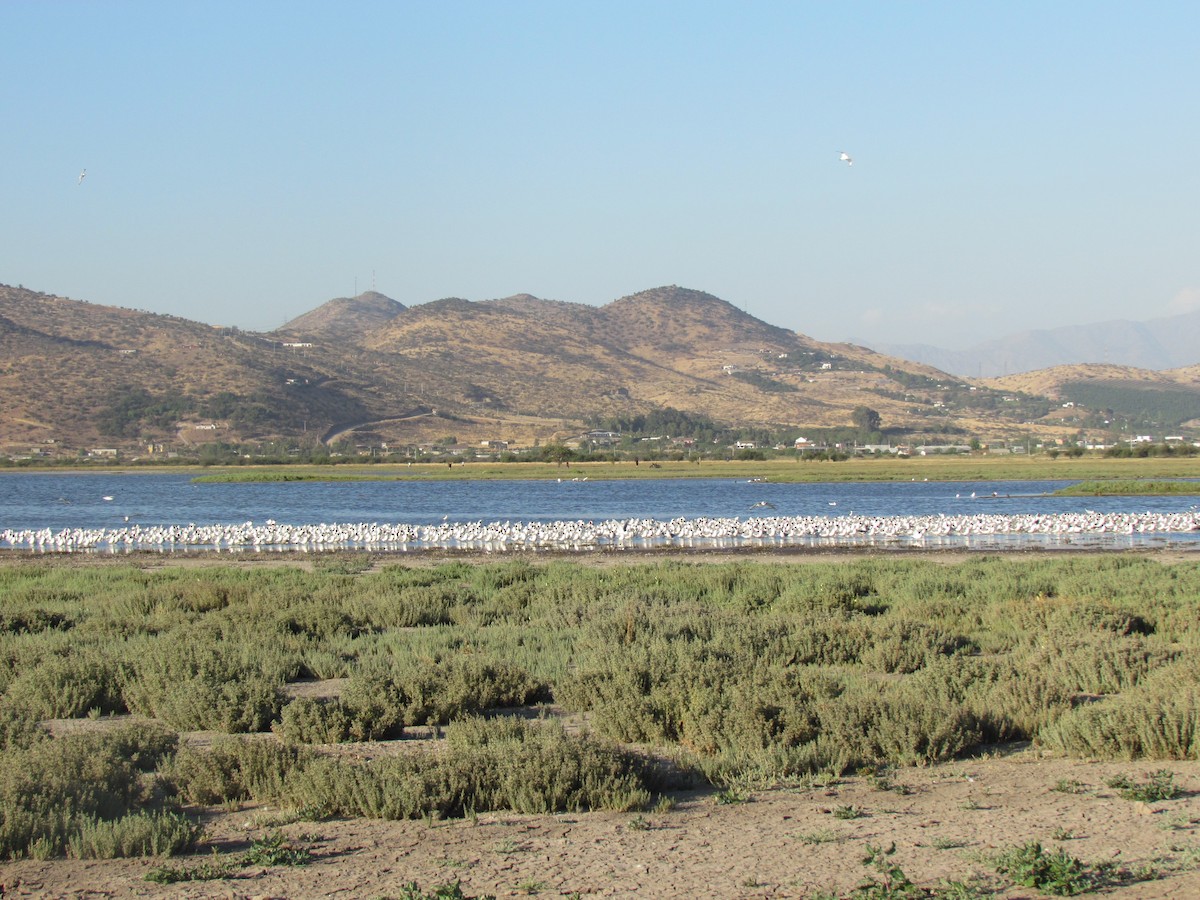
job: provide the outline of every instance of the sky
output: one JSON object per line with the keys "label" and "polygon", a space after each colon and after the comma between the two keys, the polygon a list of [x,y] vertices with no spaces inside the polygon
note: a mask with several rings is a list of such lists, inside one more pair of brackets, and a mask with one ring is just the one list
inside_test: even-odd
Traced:
{"label": "sky", "polygon": [[410,306],[452,296],[481,301],[517,294],[598,305],[670,283],[709,292],[772,324],[825,340],[928,344],[955,349],[1015,331],[1125,318],[1141,320],[1200,309],[1200,3],[1186,2],[753,2],[591,2],[303,2],[0,0],[0,115],[6,126],[0,165],[0,281],[66,297],[267,331],[331,299],[373,289]]}

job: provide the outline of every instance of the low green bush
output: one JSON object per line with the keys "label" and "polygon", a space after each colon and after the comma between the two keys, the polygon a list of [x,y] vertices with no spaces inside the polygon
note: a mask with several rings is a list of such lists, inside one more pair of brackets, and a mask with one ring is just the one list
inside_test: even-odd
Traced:
{"label": "low green bush", "polygon": [[272,728],[285,742],[304,744],[329,744],[350,740],[354,721],[351,714],[342,701],[335,699],[319,699],[301,696],[284,707],[280,722]]}
{"label": "low green bush", "polygon": [[[110,826],[98,825],[139,813],[162,799],[160,787],[152,774],[174,747],[174,736],[159,728],[129,725],[109,733],[89,733],[35,741],[26,748],[9,748],[0,755],[0,858],[60,855],[73,840],[87,842],[91,834],[100,842],[116,843],[116,831],[101,840],[100,833]],[[155,836],[156,846],[167,846],[163,822],[158,822],[144,832]],[[132,835],[145,821],[121,834]],[[165,831],[175,832],[173,825]]]}
{"label": "low green bush", "polygon": [[360,816],[389,819],[462,816],[474,812],[503,809],[532,813],[599,808],[626,810],[640,807],[651,798],[643,765],[634,757],[587,737],[569,735],[556,723],[533,723],[503,718],[492,720],[468,719],[448,727],[446,747],[435,752],[402,754],[358,764],[335,758],[316,758],[287,780],[287,801],[310,816]]}
{"label": "low green bush", "polygon": [[372,661],[371,665],[361,666],[352,673],[337,704],[332,709],[319,711],[321,716],[332,716],[340,709],[348,720],[347,733],[349,739],[357,741],[377,740],[399,737],[405,724],[405,712],[408,698],[390,667],[384,662]]}
{"label": "low green bush", "polygon": [[9,684],[5,702],[24,708],[39,719],[80,717],[90,712],[117,713],[126,711],[118,686],[118,666],[115,660],[91,647],[62,655],[50,656],[27,668]]}
{"label": "low green bush", "polygon": [[1167,665],[1179,656],[1180,651],[1155,638],[1139,634],[1117,637],[1101,632],[1084,631],[1058,637],[1031,651],[1026,664],[1072,693],[1099,694],[1113,694],[1136,686],[1150,673]]}
{"label": "low green bush", "polygon": [[40,726],[38,717],[27,708],[14,706],[4,697],[0,697],[0,753],[7,750],[27,748],[35,741],[46,737],[47,733]]}
{"label": "low green bush", "polygon": [[1124,799],[1148,803],[1152,803],[1176,799],[1183,795],[1183,790],[1175,781],[1175,775],[1171,770],[1163,769],[1149,774],[1144,782],[1136,782],[1125,776],[1118,776],[1106,782],[1109,787],[1117,788]]}
{"label": "low green bush", "polygon": [[266,738],[243,738],[230,736],[215,740],[210,748],[182,747],[164,771],[180,798],[188,802],[207,805],[248,800],[277,800],[284,795],[285,782],[295,772],[303,769],[312,756],[307,751]]}
{"label": "low green bush", "polygon": [[[206,803],[290,797],[306,783],[312,808],[321,807],[320,782],[325,778],[339,808],[369,808],[397,815],[465,808],[468,802],[541,804],[499,792],[489,747],[453,750],[489,777],[471,777],[433,757],[418,760],[428,771],[321,760],[303,744],[396,738],[418,723],[444,725],[489,709],[548,700],[589,715],[592,726],[606,739],[651,743],[718,785],[755,783],[858,765],[943,760],[983,742],[1031,739],[1075,755],[1115,758],[1196,758],[1195,651],[1200,649],[1200,568],[1114,554],[1013,559],[982,556],[952,562],[893,557],[787,566],[676,560],[604,566],[510,560],[364,568],[364,559],[326,560],[312,572],[289,564],[258,567],[172,567],[151,571],[128,565],[0,565],[0,770],[66,745],[50,738],[41,719],[129,710],[184,730],[275,731],[283,740],[171,750],[172,734],[138,737],[145,763],[122,762],[137,790],[91,812],[86,795],[104,780],[77,764],[81,797],[72,796],[52,773],[29,796],[60,793],[65,806],[33,801],[12,809],[5,852],[57,853],[85,814],[104,822],[170,805],[174,796]],[[348,679],[338,699],[287,701],[282,688],[301,677]],[[509,749],[524,760],[537,744],[525,738]],[[539,750],[569,770],[565,748]],[[61,828],[41,817],[62,814]]]}
{"label": "low green bush", "polygon": [[532,678],[525,670],[505,661],[474,654],[463,654],[438,660],[397,664],[384,657],[373,658],[353,671],[340,697],[329,700],[297,699],[284,708],[277,731],[286,740],[299,743],[328,743],[398,738],[406,725],[444,725],[460,717],[493,708],[519,706],[548,697],[545,685]]}
{"label": "low green bush", "polygon": [[264,866],[298,866],[307,865],[312,859],[312,854],[307,848],[295,845],[288,841],[281,831],[277,830],[271,834],[254,842],[243,858],[243,865]]}
{"label": "low green bush", "polygon": [[1064,850],[1046,851],[1039,842],[1030,842],[1018,847],[1014,847],[1000,855],[996,863],[996,869],[1001,874],[1008,875],[1016,884],[1037,889],[1045,893],[1061,896],[1077,895],[1091,890],[1093,878],[1089,868],[1078,859],[1069,855]]}
{"label": "low green bush", "polygon": [[282,684],[296,673],[295,667],[267,655],[259,660],[252,649],[198,636],[190,640],[159,639],[140,648],[123,674],[122,695],[130,711],[158,719],[179,730],[214,730],[232,733],[264,731],[277,719],[284,702]]}
{"label": "low green bush", "polygon": [[873,764],[913,765],[926,764],[949,759],[979,742],[981,735],[974,716],[961,704],[932,701],[919,691],[903,684],[882,689],[878,684],[859,682],[844,694],[819,706],[821,736],[841,748],[852,765]]}
{"label": "low green bush", "polygon": [[1095,703],[1083,705],[1064,715],[1039,733],[1039,742],[1072,755],[1106,759],[1200,759],[1200,668],[1193,662],[1178,662],[1162,670],[1129,690]]}
{"label": "low green bush", "polygon": [[860,661],[869,669],[882,672],[907,674],[919,671],[939,657],[951,655],[969,648],[971,643],[962,636],[949,633],[936,626],[907,619],[889,617],[875,622],[871,630],[869,647],[860,656]]}
{"label": "low green bush", "polygon": [[193,849],[204,828],[181,813],[167,811],[163,812],[137,812],[112,820],[84,817],[77,824],[77,830],[67,838],[67,856],[79,859],[109,859],[122,857],[171,856],[187,852]]}

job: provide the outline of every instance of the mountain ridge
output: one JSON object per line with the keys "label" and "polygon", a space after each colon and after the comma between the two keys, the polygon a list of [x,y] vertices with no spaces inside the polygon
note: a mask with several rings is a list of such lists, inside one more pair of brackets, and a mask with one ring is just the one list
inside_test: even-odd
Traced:
{"label": "mountain ridge", "polygon": [[1197,311],[1139,321],[1120,319],[1043,329],[1024,330],[976,344],[964,350],[956,351],[925,344],[905,344],[881,342],[865,342],[878,352],[928,364],[947,372],[967,377],[991,378],[1065,365],[1082,364],[1117,364],[1152,370],[1169,370],[1200,363],[1200,315]]}
{"label": "mountain ridge", "polygon": [[[1042,421],[1052,403],[1006,386],[974,382],[851,344],[831,344],[763,322],[712,294],[671,285],[637,292],[598,307],[519,294],[495,300],[444,299],[407,306],[375,292],[328,301],[273,332],[256,333],[0,285],[0,447],[21,449],[52,441],[57,453],[109,446],[135,448],[271,442],[289,446],[338,439],[362,446],[415,446],[453,439],[461,443],[502,440],[518,446],[567,439],[598,424],[670,409],[729,428],[802,435],[807,431],[851,427],[854,410],[865,405],[877,411],[886,428],[926,441],[1061,433],[1061,421]],[[38,384],[56,384],[57,390],[30,390]]]}

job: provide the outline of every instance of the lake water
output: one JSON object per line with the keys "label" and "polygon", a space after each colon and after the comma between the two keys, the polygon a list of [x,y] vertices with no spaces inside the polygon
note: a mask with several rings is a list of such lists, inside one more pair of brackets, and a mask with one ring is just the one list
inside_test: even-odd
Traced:
{"label": "lake water", "polygon": [[448,481],[328,482],[193,484],[191,475],[174,473],[110,473],[78,474],[4,473],[0,475],[0,529],[120,528],[123,524],[174,525],[276,521],[294,524],[370,522],[425,524],[447,522],[539,521],[775,516],[1027,514],[1073,513],[1090,509],[1108,512],[1181,512],[1195,508],[1198,497],[1055,497],[1047,495],[1070,482],[935,482],[776,484],[727,479],[588,480]]}

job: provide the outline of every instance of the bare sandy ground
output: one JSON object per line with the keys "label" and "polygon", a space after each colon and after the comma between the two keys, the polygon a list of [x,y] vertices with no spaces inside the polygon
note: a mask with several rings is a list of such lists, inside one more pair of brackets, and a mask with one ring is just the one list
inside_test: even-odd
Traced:
{"label": "bare sandy ground", "polygon": [[[207,847],[235,854],[280,826],[290,842],[311,849],[313,861],[304,867],[243,867],[230,879],[161,886],[144,880],[147,873],[163,864],[196,866],[205,859],[19,862],[0,865],[2,897],[380,898],[400,896],[405,885],[416,880],[425,891],[460,880],[465,895],[685,898],[803,898],[830,892],[844,896],[872,873],[861,864],[866,845],[896,845],[894,860],[915,883],[930,888],[951,879],[972,882],[981,896],[1036,897],[1037,890],[1010,887],[997,875],[991,858],[1008,848],[1038,839],[1049,851],[1061,848],[1089,864],[1110,863],[1125,881],[1102,888],[1102,895],[1119,898],[1200,898],[1200,763],[1099,763],[1047,758],[1028,748],[1009,755],[896,771],[891,790],[858,775],[827,785],[776,789],[750,794],[741,802],[719,803],[712,793],[681,794],[671,810],[639,813],[588,813],[545,816],[486,814],[475,820],[396,822],[361,820],[295,822],[266,807],[208,810]],[[1181,799],[1148,804],[1123,799],[1104,782],[1116,773],[1142,780],[1151,768],[1169,768],[1187,792]],[[843,819],[849,809],[862,815]]]}
{"label": "bare sandy ground", "polygon": [[259,551],[183,551],[163,552],[140,550],[118,553],[83,553],[61,554],[8,549],[0,550],[0,564],[34,565],[63,564],[78,566],[132,565],[150,571],[175,568],[287,566],[309,570],[344,559],[358,561],[366,553],[370,562],[358,572],[378,571],[388,566],[431,567],[461,560],[479,564],[495,564],[520,560],[531,563],[571,562],[586,566],[607,566],[650,563],[669,560],[697,563],[729,563],[734,562],[791,565],[810,563],[848,562],[871,559],[902,559],[930,561],[952,566],[983,556],[1016,559],[1045,559],[1117,554],[1125,558],[1143,557],[1167,564],[1200,561],[1200,544],[1194,547],[1153,547],[1133,549],[1109,549],[1074,547],[983,550],[899,546],[893,547],[749,547],[733,549],[706,549],[667,547],[569,551],[551,550],[496,552],[438,549],[382,552],[353,550],[263,552]]}

